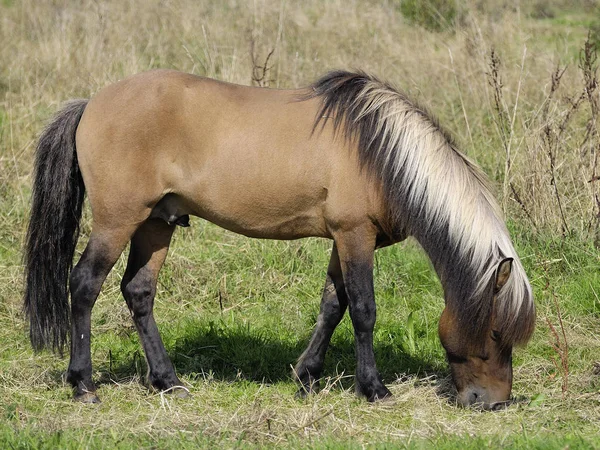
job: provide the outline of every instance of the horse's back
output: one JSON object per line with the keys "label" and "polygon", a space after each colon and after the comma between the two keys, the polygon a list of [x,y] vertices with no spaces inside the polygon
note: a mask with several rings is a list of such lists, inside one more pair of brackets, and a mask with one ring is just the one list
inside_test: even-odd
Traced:
{"label": "horse's back", "polygon": [[[78,158],[94,214],[94,219],[108,224],[125,220],[142,222],[165,194],[171,194],[181,212],[197,215],[239,233],[257,237],[290,238],[313,235],[329,236],[327,216],[335,202],[353,202],[356,208],[368,208],[374,199],[356,185],[366,182],[344,141],[335,138],[329,128],[313,131],[313,125],[320,103],[320,99],[302,100],[303,91],[253,88],[235,85],[172,71],[153,71],[129,78],[106,88],[90,101],[82,119],[77,136]],[[346,207],[346,215],[353,209]]]}

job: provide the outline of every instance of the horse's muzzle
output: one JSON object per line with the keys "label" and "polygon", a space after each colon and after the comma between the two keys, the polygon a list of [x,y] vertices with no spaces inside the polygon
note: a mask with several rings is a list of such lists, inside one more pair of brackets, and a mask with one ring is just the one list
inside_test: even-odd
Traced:
{"label": "horse's muzzle", "polygon": [[484,390],[475,388],[468,388],[457,394],[457,402],[460,406],[481,408],[482,410],[495,411],[502,410],[509,406],[511,400],[497,400],[491,399],[489,393]]}

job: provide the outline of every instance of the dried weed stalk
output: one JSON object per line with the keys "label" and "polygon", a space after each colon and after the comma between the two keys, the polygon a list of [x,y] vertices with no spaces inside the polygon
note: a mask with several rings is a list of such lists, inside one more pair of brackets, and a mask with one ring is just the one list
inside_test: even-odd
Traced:
{"label": "dried weed stalk", "polygon": [[492,48],[490,55],[489,70],[487,73],[489,85],[493,88],[495,117],[494,118],[505,154],[505,164],[503,188],[503,208],[506,212],[506,203],[509,197],[509,188],[512,192],[515,199],[524,210],[526,214],[530,219],[532,218],[511,181],[512,158],[512,145],[515,134],[515,124],[521,89],[523,78],[523,72],[527,50],[524,46],[521,65],[521,74],[519,78],[517,91],[511,116],[503,95],[503,83],[500,74],[501,61],[496,51]]}
{"label": "dried weed stalk", "polygon": [[[559,186],[558,162],[559,150],[569,148],[566,135],[579,111],[583,111],[585,103],[589,104],[589,116],[586,122],[586,130],[579,148],[582,166],[591,168],[591,175],[587,183],[593,183],[599,180],[598,169],[598,155],[600,151],[600,134],[598,130],[598,116],[600,112],[600,102],[597,94],[598,80],[597,49],[589,34],[580,52],[579,67],[583,76],[583,89],[574,95],[564,97],[566,109],[558,119],[551,117],[550,107],[556,96],[566,69],[558,66],[552,74],[550,92],[547,97],[541,113],[542,129],[542,140],[548,160],[548,171],[552,188],[560,218],[563,236],[571,232],[563,204],[566,193]],[[600,198],[597,188],[592,190],[594,198],[595,209],[589,222],[589,229],[593,231],[595,243],[600,247]]]}
{"label": "dried weed stalk", "polygon": [[[600,95],[598,95],[598,65],[597,60],[598,42],[592,40],[591,32],[588,32],[588,36],[583,47],[580,51],[579,60],[579,67],[582,72],[584,81],[584,89],[585,97],[589,105],[590,112],[590,116],[586,124],[586,132],[580,146],[582,158],[589,157],[591,161],[591,167],[592,173],[588,183],[595,183],[600,180],[600,176],[598,173],[598,156],[600,153],[600,133],[598,129],[598,118],[600,111]],[[600,247],[600,198],[597,185],[593,190],[594,202],[596,207],[590,225],[593,229],[595,247]]]}
{"label": "dried weed stalk", "polygon": [[552,362],[556,368],[557,372],[561,374],[562,381],[561,385],[562,397],[564,399],[568,393],[569,381],[569,348],[558,299],[550,283],[550,279],[546,270],[546,283],[545,288],[547,292],[549,292],[553,299],[556,311],[556,312],[560,334],[552,323],[549,317],[546,317],[546,321],[548,325],[553,338],[552,347],[558,356],[556,357],[551,356]]}
{"label": "dried weed stalk", "polygon": [[511,164],[512,166],[510,151],[512,135],[512,129],[508,109],[504,100],[503,93],[503,83],[500,74],[500,69],[501,63],[500,58],[493,47],[490,53],[489,72],[487,72],[488,82],[492,88],[494,101],[493,107],[495,112],[494,119],[505,154],[505,167],[504,176],[505,180],[503,192],[504,202],[507,198],[507,189],[510,176]]}
{"label": "dried weed stalk", "polygon": [[557,157],[559,149],[564,143],[564,134],[575,113],[576,113],[584,99],[584,93],[574,98],[567,98],[569,106],[561,121],[555,122],[549,115],[550,104],[559,88],[561,80],[566,70],[566,67],[562,68],[558,64],[551,77],[551,87],[541,115],[543,125],[542,132],[542,140],[548,160],[549,165],[548,169],[550,177],[550,184],[552,186],[561,221],[562,232],[564,236],[570,233],[570,229],[566,219],[562,199],[558,184],[557,167]]}
{"label": "dried weed stalk", "polygon": [[494,98],[494,107],[496,114],[494,118],[496,125],[497,125],[503,147],[507,153],[509,147],[510,129],[510,121],[507,107],[504,101],[503,94],[503,88],[504,86],[500,74],[501,61],[497,53],[493,47],[490,53],[489,71],[487,74],[489,83],[493,90]]}
{"label": "dried weed stalk", "polygon": [[252,83],[254,86],[265,87],[269,87],[271,83],[275,81],[274,79],[270,78],[270,72],[274,65],[269,65],[271,59],[275,51],[275,47],[271,49],[262,63],[260,61],[256,48],[256,41],[253,36],[250,39],[250,54],[252,65]]}
{"label": "dried weed stalk", "polygon": [[[579,224],[583,225],[582,231],[588,232],[600,249],[600,119],[600,90],[598,86],[598,46],[589,35],[580,52],[579,67],[582,75],[581,84],[568,94],[561,94],[562,89],[572,89],[573,80],[567,80],[567,66],[557,64],[550,76],[548,92],[530,122],[525,115],[521,121],[526,132],[534,142],[533,151],[529,156],[541,165],[529,171],[517,166],[514,153],[510,149],[515,143],[515,129],[517,106],[508,108],[506,100],[505,82],[502,78],[501,61],[497,52],[493,49],[489,56],[487,79],[492,89],[492,110],[497,132],[505,153],[505,176],[503,193],[505,202],[509,197],[519,206],[527,220],[535,230],[543,229],[547,224],[544,215],[550,214],[563,236],[571,234]],[[572,206],[578,204],[582,207],[580,214],[573,215]],[[581,202],[581,196],[589,196],[587,201]],[[513,172],[522,179],[512,179]]]}
{"label": "dried weed stalk", "polygon": [[517,202],[532,225],[536,231],[538,227],[537,223],[530,211],[527,207],[525,203],[521,198],[517,189],[513,183],[509,181],[509,185],[514,199]]}

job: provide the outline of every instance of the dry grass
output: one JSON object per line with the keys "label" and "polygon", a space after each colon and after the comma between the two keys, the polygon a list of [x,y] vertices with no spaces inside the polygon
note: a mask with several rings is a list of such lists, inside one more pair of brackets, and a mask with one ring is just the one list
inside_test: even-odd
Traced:
{"label": "dry grass", "polygon": [[[300,4],[283,1],[224,2],[160,1],[84,2],[83,6],[66,1],[24,2],[5,1],[0,29],[3,45],[0,49],[0,92],[5,118],[11,126],[3,133],[9,153],[3,160],[3,178],[27,176],[30,169],[30,149],[41,122],[63,101],[75,97],[88,97],[105,85],[132,74],[157,67],[168,67],[237,83],[289,87],[305,85],[332,68],[361,68],[393,82],[435,111],[466,151],[480,161],[500,183],[506,209],[512,215],[523,215],[540,230],[566,230],[587,235],[596,231],[598,182],[587,182],[597,174],[598,122],[586,95],[599,96],[599,90],[587,90],[578,59],[587,34],[585,9],[573,20],[575,25],[557,25],[549,20],[530,20],[518,11],[503,10],[490,1],[484,15],[472,7],[463,15],[463,26],[456,31],[437,34],[406,25],[394,4],[311,0]],[[493,53],[498,62],[497,75],[502,87],[490,85],[490,60]],[[564,73],[557,87],[552,81],[558,66]],[[571,118],[572,103],[584,96]],[[587,140],[586,126],[595,130]],[[558,134],[549,144],[548,132]],[[562,208],[564,219],[555,210]]]}
{"label": "dry grass", "polygon": [[[600,145],[597,104],[600,93],[590,80],[598,63],[581,68],[580,56],[592,18],[593,2],[582,2],[566,12],[558,1],[551,4],[554,18],[530,18],[528,12],[494,0],[465,8],[459,28],[436,34],[405,23],[395,1],[313,0],[194,1],[190,0],[54,1],[0,1],[0,365],[0,414],[17,433],[36,428],[48,434],[59,430],[76,434],[76,446],[98,446],[94,436],[119,444],[119,433],[129,433],[145,445],[173,437],[163,447],[201,434],[213,445],[268,444],[312,446],[320,439],[363,445],[385,441],[405,444],[445,436],[477,435],[499,445],[519,439],[522,445],[556,432],[582,435],[592,445],[600,417],[599,382],[592,363],[600,359],[600,277],[596,275],[600,257],[590,242],[597,238],[600,186],[598,160]],[[157,67],[177,69],[237,83],[283,88],[304,86],[331,68],[360,68],[393,82],[437,114],[465,152],[480,162],[496,184],[538,297],[538,331],[528,349],[517,354],[515,374],[516,404],[496,414],[458,409],[448,401],[450,388],[434,325],[443,301],[429,268],[411,246],[381,254],[377,288],[382,312],[376,337],[394,401],[371,405],[356,399],[351,391],[351,328],[345,322],[333,347],[344,359],[327,372],[336,373],[322,393],[304,402],[295,400],[287,366],[271,373],[267,384],[240,366],[210,373],[223,356],[191,362],[183,377],[194,393],[190,400],[177,400],[161,394],[151,394],[139,384],[144,368],[130,320],[117,288],[124,261],[110,277],[94,313],[94,357],[104,403],[92,408],[69,401],[70,390],[59,380],[66,363],[50,355],[32,356],[20,311],[21,281],[20,250],[28,208],[33,147],[45,120],[67,99],[90,96],[103,87],[128,75]],[[157,316],[179,369],[188,366],[189,353],[177,354],[194,327],[209,329],[209,322],[275,347],[283,356],[274,357],[281,366],[292,363],[310,331],[325,270],[328,243],[252,243],[211,227],[194,224],[192,231],[175,239],[166,275],[161,277]],[[553,297],[559,296],[569,355],[569,391],[563,400],[561,376],[552,362],[554,336],[545,323],[558,323]],[[398,354],[387,343],[402,343],[402,328],[412,310],[417,318],[416,355]],[[414,364],[403,374],[391,364],[407,358]],[[217,346],[208,330],[197,340],[204,345]],[[529,12],[546,15],[546,3]]]}

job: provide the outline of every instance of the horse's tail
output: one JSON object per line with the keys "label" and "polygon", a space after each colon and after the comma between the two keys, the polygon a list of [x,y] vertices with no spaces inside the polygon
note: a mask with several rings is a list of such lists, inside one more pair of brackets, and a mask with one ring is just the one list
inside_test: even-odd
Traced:
{"label": "horse's tail", "polygon": [[70,327],[70,317],[68,297],[68,279],[79,234],[79,222],[81,217],[85,188],[77,160],[75,134],[88,100],[75,100],[68,103],[55,117],[41,134],[36,151],[31,214],[27,232],[26,250],[24,255],[25,277],[24,310],[30,321],[30,339],[34,350],[50,348],[61,353],[69,335]]}

